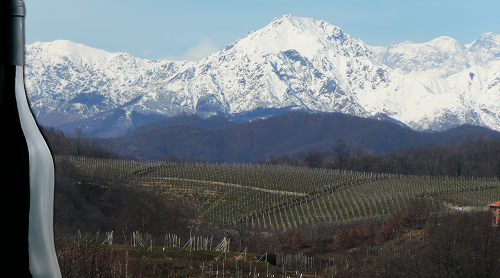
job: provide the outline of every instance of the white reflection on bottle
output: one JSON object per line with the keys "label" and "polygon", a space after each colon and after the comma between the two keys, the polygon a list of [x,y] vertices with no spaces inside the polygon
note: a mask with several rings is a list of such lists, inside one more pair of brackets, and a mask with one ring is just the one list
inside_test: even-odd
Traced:
{"label": "white reflection on bottle", "polygon": [[60,271],[55,250],[53,231],[53,213],[54,191],[54,166],[52,157],[49,149],[45,141],[40,132],[29,107],[26,95],[24,83],[24,70],[22,66],[16,66],[15,92],[21,125],[23,131],[26,139],[29,152],[30,198],[29,227],[28,237],[29,243],[29,257],[30,271],[33,277],[38,278],[56,278],[61,277]]}

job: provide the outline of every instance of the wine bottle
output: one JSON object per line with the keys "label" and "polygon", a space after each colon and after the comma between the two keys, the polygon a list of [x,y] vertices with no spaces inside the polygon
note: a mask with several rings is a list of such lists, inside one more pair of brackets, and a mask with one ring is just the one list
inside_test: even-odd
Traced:
{"label": "wine bottle", "polygon": [[54,165],[51,153],[30,109],[25,88],[24,78],[25,54],[25,33],[24,29],[26,9],[23,0],[0,0],[0,124],[1,134],[0,157],[2,161],[1,167],[2,213],[5,217],[2,222],[2,236],[1,244],[4,255],[5,275],[16,277],[61,277],[58,261],[55,251],[53,231]]}

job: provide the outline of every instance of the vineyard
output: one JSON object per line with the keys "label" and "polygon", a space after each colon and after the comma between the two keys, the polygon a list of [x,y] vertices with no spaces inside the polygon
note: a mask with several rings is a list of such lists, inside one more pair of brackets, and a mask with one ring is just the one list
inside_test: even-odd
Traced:
{"label": "vineyard", "polygon": [[500,197],[500,181],[495,178],[485,179],[392,175],[277,165],[162,162],[152,162],[67,156],[56,156],[56,165],[69,164],[85,174],[104,177],[101,186],[112,186],[118,182],[131,185],[147,187],[163,195],[180,198],[194,207],[200,220],[220,225],[235,225],[243,223],[262,230],[283,231],[298,228],[305,225],[311,225],[358,221],[383,218],[399,210],[406,210],[411,202],[417,198],[427,198],[438,202],[443,210],[483,210],[487,204],[497,201]]}

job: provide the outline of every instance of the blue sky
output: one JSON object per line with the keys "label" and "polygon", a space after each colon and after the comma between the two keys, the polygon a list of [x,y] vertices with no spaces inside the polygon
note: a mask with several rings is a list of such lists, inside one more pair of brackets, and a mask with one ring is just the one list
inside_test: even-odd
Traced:
{"label": "blue sky", "polygon": [[404,42],[423,43],[440,36],[449,36],[467,44],[479,37],[482,33],[491,32],[500,33],[500,0],[384,0],[380,1],[354,0],[347,1],[341,0],[320,1],[304,0],[182,0],[175,1],[158,0],[24,0],[27,8],[26,29],[26,40],[28,44],[38,41],[48,42],[59,39],[69,40],[111,52],[125,52],[137,57],[149,59],[179,59],[198,60],[246,36],[248,32],[260,29],[267,25],[275,18],[286,14],[323,20],[340,28],[353,37],[362,39],[366,44],[376,46],[387,46],[392,42]]}

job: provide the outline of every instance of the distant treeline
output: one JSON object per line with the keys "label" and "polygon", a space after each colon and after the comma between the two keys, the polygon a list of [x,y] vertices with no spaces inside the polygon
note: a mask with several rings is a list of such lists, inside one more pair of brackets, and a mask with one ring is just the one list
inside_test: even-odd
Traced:
{"label": "distant treeline", "polygon": [[79,128],[75,129],[73,136],[65,134],[59,128],[51,127],[46,127],[42,126],[41,131],[48,142],[49,148],[54,155],[66,155],[83,156],[101,158],[117,158],[121,156],[105,147],[99,142],[99,138],[92,136],[87,136],[83,130]]}
{"label": "distant treeline", "polygon": [[[448,144],[431,145],[414,147],[382,153],[376,153],[367,149],[357,148],[354,143],[344,138],[337,138],[330,151],[319,151],[301,152],[291,155],[270,156],[264,161],[257,161],[258,163],[283,164],[316,168],[324,168],[395,174],[412,175],[444,176],[481,177],[500,177],[500,138],[469,137],[454,145]],[[120,155],[101,144],[99,138],[87,135],[80,129],[76,129],[73,135],[66,135],[59,129],[52,127],[42,127],[42,132],[46,138],[53,154],[63,154],[101,158],[120,158]],[[165,158],[165,160],[182,160],[172,155]],[[192,156],[189,160],[204,160]]]}
{"label": "distant treeline", "polygon": [[337,139],[331,151],[326,152],[312,151],[308,153],[298,153],[292,156],[284,155],[268,158],[265,163],[278,164],[285,164],[310,167],[338,169],[358,171],[410,175],[446,176],[481,177],[500,177],[500,139],[496,138],[470,137],[455,145],[435,145],[412,147],[400,150],[377,154],[369,150],[356,148],[354,144],[343,138]]}

